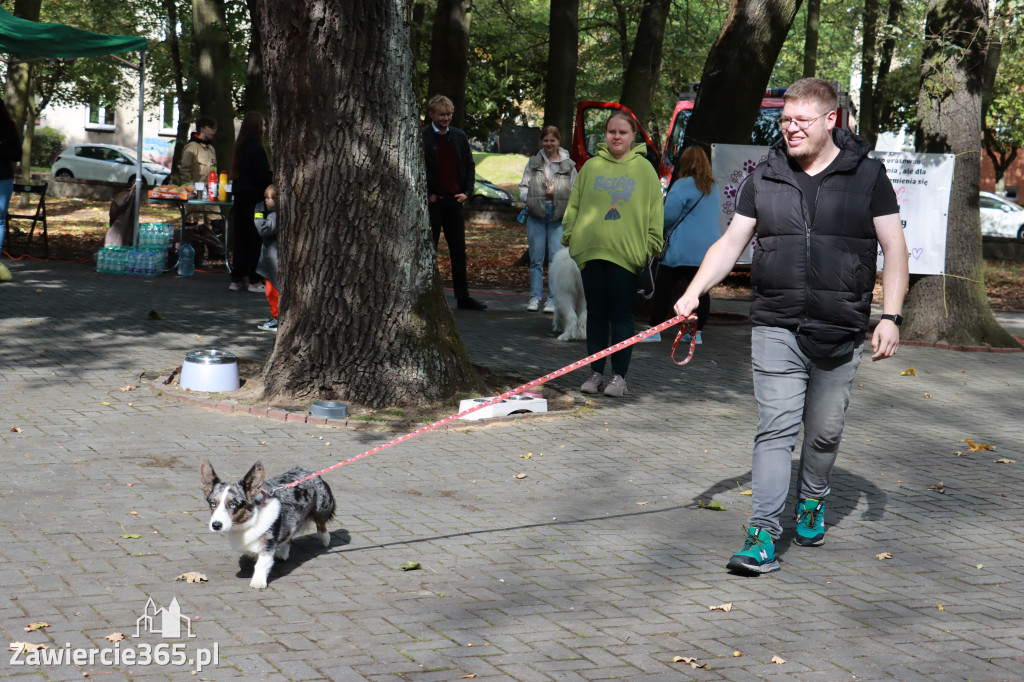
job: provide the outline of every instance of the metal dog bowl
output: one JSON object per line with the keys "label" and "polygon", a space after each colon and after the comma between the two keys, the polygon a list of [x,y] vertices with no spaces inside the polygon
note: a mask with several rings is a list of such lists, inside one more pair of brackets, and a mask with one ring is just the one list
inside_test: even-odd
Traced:
{"label": "metal dog bowl", "polygon": [[213,349],[206,349],[187,353],[185,361],[182,366],[180,381],[180,387],[195,391],[210,392],[224,392],[233,391],[239,389],[238,365],[236,356],[229,352]]}
{"label": "metal dog bowl", "polygon": [[341,419],[349,416],[347,405],[343,403],[335,401],[318,401],[312,403],[309,411],[312,416],[334,419]]}

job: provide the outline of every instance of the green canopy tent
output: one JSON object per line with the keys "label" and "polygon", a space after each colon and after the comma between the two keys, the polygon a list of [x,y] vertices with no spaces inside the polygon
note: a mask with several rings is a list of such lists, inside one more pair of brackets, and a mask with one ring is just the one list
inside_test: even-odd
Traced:
{"label": "green canopy tent", "polygon": [[119,58],[122,63],[139,72],[138,108],[138,126],[136,158],[136,198],[134,216],[134,223],[137,229],[143,179],[141,167],[142,161],[145,66],[147,43],[145,38],[134,36],[119,36],[95,33],[61,24],[36,22],[16,17],[0,8],[0,52],[18,61],[28,61],[38,59],[94,57],[139,51],[139,62],[135,64]]}

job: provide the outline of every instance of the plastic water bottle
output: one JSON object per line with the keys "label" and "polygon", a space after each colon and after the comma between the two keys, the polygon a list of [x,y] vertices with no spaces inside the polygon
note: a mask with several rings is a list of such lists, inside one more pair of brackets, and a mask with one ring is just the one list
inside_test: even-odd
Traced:
{"label": "plastic water bottle", "polygon": [[177,269],[179,276],[190,276],[194,275],[194,265],[195,251],[191,244],[186,242],[181,245],[178,255],[178,262]]}

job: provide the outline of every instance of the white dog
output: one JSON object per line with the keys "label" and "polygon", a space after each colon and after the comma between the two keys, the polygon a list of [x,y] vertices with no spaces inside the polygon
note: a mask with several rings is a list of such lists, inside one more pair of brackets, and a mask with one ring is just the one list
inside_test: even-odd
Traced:
{"label": "white dog", "polygon": [[553,331],[562,332],[557,338],[563,341],[586,340],[586,332],[587,310],[580,270],[576,263],[570,258],[568,248],[563,248],[554,255],[549,266],[549,287],[554,303]]}

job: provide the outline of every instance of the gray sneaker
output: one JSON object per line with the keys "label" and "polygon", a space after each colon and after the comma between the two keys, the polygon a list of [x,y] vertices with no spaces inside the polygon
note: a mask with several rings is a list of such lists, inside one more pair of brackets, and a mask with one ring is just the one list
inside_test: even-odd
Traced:
{"label": "gray sneaker", "polygon": [[603,374],[593,371],[591,376],[581,387],[580,391],[584,393],[595,394],[600,391],[604,384],[604,379]]}
{"label": "gray sneaker", "polygon": [[621,376],[616,374],[611,381],[607,385],[604,390],[604,395],[611,397],[621,397],[625,394],[627,389],[625,379]]}

